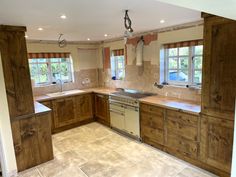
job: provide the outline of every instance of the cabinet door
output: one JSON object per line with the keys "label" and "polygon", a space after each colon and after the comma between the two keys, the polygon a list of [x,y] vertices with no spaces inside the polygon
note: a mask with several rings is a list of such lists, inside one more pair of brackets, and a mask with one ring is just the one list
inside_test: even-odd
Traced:
{"label": "cabinet door", "polygon": [[67,98],[55,100],[53,102],[53,110],[54,114],[55,128],[57,128],[72,124],[75,120],[75,111],[74,106],[75,108],[74,99],[73,97],[69,97]]}
{"label": "cabinet door", "polygon": [[86,95],[81,95],[76,97],[75,99],[76,103],[76,120],[81,121],[82,121],[93,118],[93,114],[92,99],[92,95],[90,94],[84,94]]}
{"label": "cabinet door", "polygon": [[98,94],[96,95],[95,96],[95,113],[96,117],[100,118],[101,120],[105,122],[110,123],[108,111],[109,107],[108,102],[108,98],[104,95]]}
{"label": "cabinet door", "polygon": [[52,143],[51,128],[50,123],[51,125],[51,113],[46,113],[48,114],[37,115],[36,118],[37,123],[38,139],[39,147],[40,163],[43,163],[53,159],[53,150]]}
{"label": "cabinet door", "polygon": [[236,32],[236,21],[230,20],[224,18],[213,16],[204,19],[204,55],[203,64],[202,103],[202,112],[208,115],[220,117],[224,116],[227,119],[233,119],[233,115],[235,106],[236,84],[236,74],[235,70],[236,66]]}
{"label": "cabinet door", "polygon": [[55,127],[54,123],[53,110],[52,102],[50,101],[45,101],[40,103],[51,109],[52,111],[48,114],[50,114],[51,128],[52,132],[54,131]]}
{"label": "cabinet door", "polygon": [[200,150],[201,160],[206,163],[212,166],[220,169],[227,172],[230,172],[232,156],[233,136],[233,128],[234,124],[233,121],[225,120],[212,117],[208,116],[202,116],[201,121],[201,141]]}

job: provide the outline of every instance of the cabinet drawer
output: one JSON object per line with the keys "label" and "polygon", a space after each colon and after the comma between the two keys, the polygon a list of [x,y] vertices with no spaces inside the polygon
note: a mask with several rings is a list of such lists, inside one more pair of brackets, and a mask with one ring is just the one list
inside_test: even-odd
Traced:
{"label": "cabinet drawer", "polygon": [[145,104],[141,104],[141,111],[152,113],[160,116],[164,116],[164,109],[159,107]]}
{"label": "cabinet drawer", "polygon": [[147,126],[142,126],[141,129],[141,135],[143,140],[145,141],[146,138],[158,143],[163,145],[164,143],[164,131],[159,129],[155,129]]}
{"label": "cabinet drawer", "polygon": [[182,122],[175,121],[171,119],[167,119],[166,121],[167,131],[168,133],[171,132],[177,135],[179,135],[186,138],[190,140],[197,141],[198,141],[198,128],[196,127],[191,126],[184,124],[180,123]]}
{"label": "cabinet drawer", "polygon": [[178,153],[182,154],[189,157],[197,159],[198,155],[198,143],[190,141],[187,140],[178,136],[169,133],[167,136],[167,141],[166,145],[169,146],[167,147],[177,152]]}
{"label": "cabinet drawer", "polygon": [[183,113],[176,111],[171,110],[167,110],[167,118],[170,119],[171,119],[181,122],[181,123],[193,126],[196,126],[197,128],[198,124],[198,118],[200,117],[192,115],[185,113]]}
{"label": "cabinet drawer", "polygon": [[156,114],[141,112],[141,126],[149,126],[147,127],[162,129],[163,131],[164,127],[164,117],[162,116],[156,115]]}

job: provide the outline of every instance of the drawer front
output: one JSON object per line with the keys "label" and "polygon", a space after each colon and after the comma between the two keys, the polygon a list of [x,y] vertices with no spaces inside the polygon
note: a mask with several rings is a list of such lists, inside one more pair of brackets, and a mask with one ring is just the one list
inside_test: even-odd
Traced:
{"label": "drawer front", "polygon": [[193,127],[185,124],[183,124],[180,122],[168,119],[167,120],[167,132],[169,133],[173,133],[175,134],[183,137],[193,141],[198,141],[198,131],[197,127]]}
{"label": "drawer front", "polygon": [[192,114],[183,113],[176,111],[171,110],[167,110],[167,113],[166,114],[168,119],[171,119],[181,122],[181,123],[193,126],[197,126],[196,127],[198,126],[198,121],[199,117],[198,116],[190,115]]}
{"label": "drawer front", "polygon": [[179,137],[173,134],[168,134],[167,138],[167,142],[166,144],[168,147],[169,148],[174,150],[181,154],[182,154],[189,157],[197,159],[198,155],[198,143],[190,141],[187,140]]}
{"label": "drawer front", "polygon": [[147,138],[153,141],[158,143],[159,144],[163,145],[164,143],[164,131],[159,129],[155,129],[147,126],[142,126],[141,129],[141,135],[143,140],[145,141],[146,137]]}
{"label": "drawer front", "polygon": [[163,130],[164,128],[164,118],[165,117],[154,114],[143,112],[141,112],[141,126],[147,126],[153,128],[157,128]]}
{"label": "drawer front", "polygon": [[141,104],[141,111],[152,113],[160,116],[164,116],[164,109],[159,107],[146,104]]}

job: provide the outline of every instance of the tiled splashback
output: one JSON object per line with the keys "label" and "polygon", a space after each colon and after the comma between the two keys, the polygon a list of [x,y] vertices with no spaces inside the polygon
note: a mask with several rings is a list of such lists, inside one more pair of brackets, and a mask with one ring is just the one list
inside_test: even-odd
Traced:
{"label": "tiled splashback", "polygon": [[165,86],[161,89],[156,88],[153,83],[159,81],[159,67],[156,65],[151,65],[151,61],[144,61],[144,64],[141,66],[131,65],[127,65],[126,68],[126,73],[125,80],[111,80],[111,76],[110,71],[108,68],[107,70],[99,69],[99,85],[101,86],[115,88],[119,87],[124,88],[129,88],[156,93],[162,95],[178,98],[188,100],[200,102],[201,98],[200,90],[186,88],[182,87],[172,86]]}
{"label": "tiled splashback", "polygon": [[[74,72],[74,82],[70,83],[67,83],[63,84],[63,90],[66,91],[66,90],[79,89],[91,88],[98,87],[98,69],[86,69],[82,70]],[[60,91],[60,85],[48,85],[50,86],[37,87],[33,87],[33,92],[35,96],[37,95],[41,95]],[[83,81],[88,78],[90,81],[90,83],[87,83],[83,84]]]}

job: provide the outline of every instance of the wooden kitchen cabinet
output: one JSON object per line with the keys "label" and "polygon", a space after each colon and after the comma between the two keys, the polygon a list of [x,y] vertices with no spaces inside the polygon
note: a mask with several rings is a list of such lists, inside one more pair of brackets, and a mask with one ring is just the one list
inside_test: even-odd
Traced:
{"label": "wooden kitchen cabinet", "polygon": [[59,128],[65,126],[73,124],[76,121],[75,116],[75,98],[73,97],[67,97],[65,98],[53,100],[52,105],[53,103],[53,113],[55,128]]}
{"label": "wooden kitchen cabinet", "polygon": [[44,102],[39,102],[52,110],[50,113],[51,117],[50,119],[51,129],[53,133],[55,128],[54,119],[53,108],[52,101],[42,101]]}
{"label": "wooden kitchen cabinet", "polygon": [[236,32],[236,21],[235,21],[220,17],[206,14],[204,14],[204,45],[203,66],[202,89],[202,110],[201,108],[203,114],[218,117],[222,117],[225,119],[233,120],[234,118],[235,103],[236,89],[236,74],[235,70],[236,66]]}
{"label": "wooden kitchen cabinet", "polygon": [[34,113],[34,106],[32,90],[30,76],[26,44],[25,35],[26,27],[8,26],[4,25],[0,25],[0,45],[1,57],[3,69],[5,84],[8,103],[9,111],[11,119],[21,116]]}
{"label": "wooden kitchen cabinet", "polygon": [[161,148],[165,141],[164,132],[164,120],[165,110],[162,108],[146,104],[141,104],[140,106],[141,114],[140,112],[141,126],[141,135],[142,141],[148,144]]}
{"label": "wooden kitchen cabinet", "polygon": [[84,121],[93,119],[93,99],[92,94],[83,94],[85,95],[80,95],[75,97],[75,110],[76,120],[80,121]]}
{"label": "wooden kitchen cabinet", "polygon": [[108,126],[110,126],[110,122],[109,105],[109,100],[108,102],[109,97],[107,95],[99,94],[95,94],[95,116],[98,122],[99,122]]}
{"label": "wooden kitchen cabinet", "polygon": [[225,120],[213,117],[207,116],[202,116],[201,119],[201,153],[200,151],[201,160],[206,163],[212,166],[222,170],[226,172],[230,173],[231,168],[232,154],[233,140],[233,136],[234,122],[229,120]]}
{"label": "wooden kitchen cabinet", "polygon": [[47,113],[46,114],[42,114],[18,120],[14,120],[11,124],[13,132],[13,139],[14,145],[17,164],[18,171],[22,171],[24,170],[40,164],[53,159],[53,152],[51,134],[50,119],[50,115],[51,114]]}

